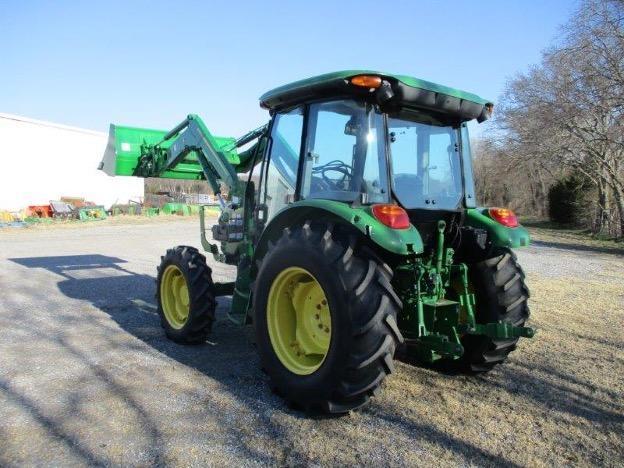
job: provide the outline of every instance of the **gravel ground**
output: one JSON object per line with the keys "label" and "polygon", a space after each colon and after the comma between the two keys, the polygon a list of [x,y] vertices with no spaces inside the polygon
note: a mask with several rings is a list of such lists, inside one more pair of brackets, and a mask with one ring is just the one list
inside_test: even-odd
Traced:
{"label": "gravel ground", "polygon": [[[167,465],[363,464],[386,465],[622,465],[624,461],[624,258],[575,245],[542,242],[518,252],[532,291],[532,322],[540,331],[534,340],[523,340],[509,362],[484,376],[457,375],[401,363],[372,404],[361,411],[340,418],[309,418],[286,407],[268,388],[248,332],[229,323],[224,315],[230,301],[220,298],[219,319],[208,344],[186,348],[164,339],[153,301],[155,266],[165,249],[176,244],[199,245],[195,220],[127,224],[106,222],[74,227],[0,230],[0,466]],[[216,280],[231,278],[234,269],[214,264]]]}

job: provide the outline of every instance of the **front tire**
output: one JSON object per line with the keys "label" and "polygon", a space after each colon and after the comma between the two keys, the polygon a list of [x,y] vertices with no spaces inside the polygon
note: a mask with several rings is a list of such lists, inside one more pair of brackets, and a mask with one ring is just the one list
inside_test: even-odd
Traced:
{"label": "front tire", "polygon": [[[258,348],[263,367],[270,377],[274,390],[295,406],[310,411],[320,411],[330,413],[344,413],[366,404],[378,389],[385,377],[393,371],[393,357],[397,344],[404,341],[395,321],[402,304],[390,285],[392,271],[367,250],[357,248],[354,241],[330,226],[307,223],[302,226],[284,230],[283,235],[263,258],[254,288],[255,329]],[[305,335],[306,320],[319,321],[317,332],[327,333],[327,347],[321,339],[316,345],[310,345]],[[290,345],[295,350],[291,353],[286,349]],[[281,318],[283,326],[274,325]]]}
{"label": "front tire", "polygon": [[161,324],[168,338],[178,343],[187,344],[197,344],[205,342],[215,318],[216,301],[214,291],[214,285],[211,275],[211,269],[207,266],[205,257],[195,248],[186,246],[178,246],[168,250],[161,259],[161,263],[157,270],[156,289],[156,297]]}

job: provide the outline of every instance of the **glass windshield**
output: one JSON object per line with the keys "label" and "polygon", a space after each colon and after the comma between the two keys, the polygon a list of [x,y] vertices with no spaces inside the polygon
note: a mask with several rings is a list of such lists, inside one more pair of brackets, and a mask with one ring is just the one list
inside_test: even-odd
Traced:
{"label": "glass windshield", "polygon": [[462,182],[458,140],[458,129],[450,126],[442,126],[431,123],[425,123],[399,118],[388,118],[388,124],[392,169],[393,188],[398,200],[407,208],[449,209],[448,210],[458,209],[462,199]]}
{"label": "glass windshield", "polygon": [[376,112],[371,105],[354,101],[346,100],[321,103],[310,105],[307,149],[302,192],[303,198],[320,198],[344,201],[359,201],[363,203],[379,203],[388,201],[388,187],[385,160],[385,133],[382,115]]}

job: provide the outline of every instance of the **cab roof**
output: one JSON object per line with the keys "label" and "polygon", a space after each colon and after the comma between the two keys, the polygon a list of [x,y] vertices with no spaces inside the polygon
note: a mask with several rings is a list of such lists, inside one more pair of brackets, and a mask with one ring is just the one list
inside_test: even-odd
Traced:
{"label": "cab roof", "polygon": [[[378,102],[387,107],[424,109],[447,115],[451,118],[456,118],[463,121],[475,119],[482,121],[488,118],[493,105],[490,101],[468,92],[408,76],[368,70],[346,70],[324,74],[290,83],[264,93],[260,98],[261,106],[273,112],[302,103],[320,99],[336,97],[361,96]],[[382,84],[376,89],[369,89],[354,85],[350,79],[361,75],[381,78]]]}

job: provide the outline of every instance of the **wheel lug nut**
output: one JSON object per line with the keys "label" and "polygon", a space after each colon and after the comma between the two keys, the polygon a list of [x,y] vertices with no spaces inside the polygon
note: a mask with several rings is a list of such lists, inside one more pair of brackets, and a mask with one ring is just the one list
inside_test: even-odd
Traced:
{"label": "wheel lug nut", "polygon": [[327,305],[327,302],[324,298],[322,301],[322,305],[324,306]]}
{"label": "wheel lug nut", "polygon": [[319,329],[323,330],[321,329],[323,329],[323,325],[321,324],[318,325]]}
{"label": "wheel lug nut", "polygon": [[324,331],[327,333],[329,333],[329,328],[327,327],[325,327]]}
{"label": "wheel lug nut", "polygon": [[318,321],[320,319],[320,315],[318,314],[316,314],[315,317]]}
{"label": "wheel lug nut", "polygon": [[319,310],[321,309],[321,304],[317,304],[316,308]]}

